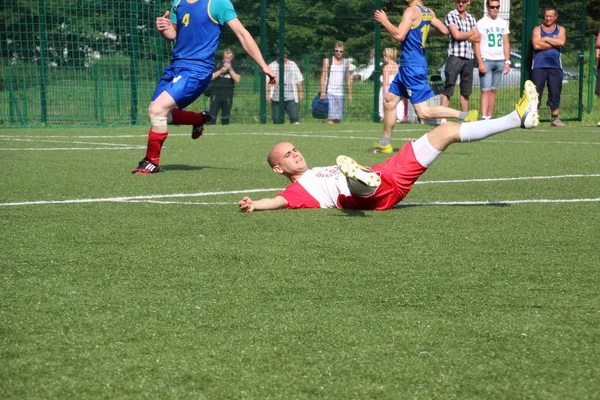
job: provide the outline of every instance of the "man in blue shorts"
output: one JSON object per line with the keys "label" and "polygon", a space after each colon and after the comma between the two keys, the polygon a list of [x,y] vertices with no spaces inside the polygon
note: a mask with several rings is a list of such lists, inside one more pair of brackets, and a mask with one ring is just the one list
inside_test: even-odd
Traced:
{"label": "man in blue shorts", "polygon": [[208,112],[196,113],[183,110],[200,96],[206,89],[211,80],[215,61],[215,53],[218,47],[223,25],[227,25],[239,39],[243,48],[257,63],[274,84],[276,80],[275,74],[266,64],[254,39],[239,20],[230,0],[198,0],[194,2],[174,0],[171,10],[156,19],[156,29],[163,38],[175,42],[170,62],[157,86],[148,109],[151,126],[149,131],[146,155],[132,172],[134,174],[145,174],[158,173],[161,149],[168,134],[167,124],[192,125],[192,138],[196,139],[202,135],[204,126],[212,118]]}
{"label": "man in blue shorts", "polygon": [[427,64],[424,52],[426,38],[432,27],[440,34],[448,34],[448,30],[431,9],[425,7],[421,0],[407,0],[409,7],[404,11],[402,19],[397,28],[392,24],[383,10],[375,10],[374,17],[401,45],[401,57],[399,70],[391,84],[384,100],[384,130],[383,137],[370,151],[378,153],[393,153],[391,142],[392,131],[396,120],[396,107],[400,100],[407,98],[411,101],[418,117],[422,119],[445,118],[456,118],[463,121],[478,120],[478,112],[474,110],[462,112],[443,106],[428,106],[427,101],[435,95],[427,81]]}

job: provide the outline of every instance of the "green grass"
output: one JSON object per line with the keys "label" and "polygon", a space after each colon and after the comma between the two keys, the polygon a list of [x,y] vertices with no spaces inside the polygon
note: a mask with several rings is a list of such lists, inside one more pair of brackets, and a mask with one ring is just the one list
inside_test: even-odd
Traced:
{"label": "green grass", "polygon": [[[133,176],[129,173],[145,152],[146,128],[90,129],[0,129],[3,172],[0,176],[0,227],[3,233],[0,263],[0,397],[4,399],[44,398],[337,399],[480,399],[497,398],[598,399],[599,314],[600,212],[598,197],[600,128],[549,129],[548,124],[531,131],[514,130],[479,143],[454,145],[436,162],[404,201],[410,206],[387,211],[298,210],[240,213],[235,204],[245,192],[254,198],[272,196],[287,183],[267,168],[266,152],[282,139],[296,143],[312,166],[332,164],[338,154],[346,154],[369,166],[383,158],[365,151],[381,134],[380,123],[343,124],[333,127],[324,124],[213,126],[198,141],[189,140],[188,129],[173,128],[160,161],[166,172],[151,176]],[[400,125],[395,130],[394,148],[427,131],[424,125]],[[135,201],[115,200],[135,196],[155,196]],[[444,207],[431,202],[456,202]]]}

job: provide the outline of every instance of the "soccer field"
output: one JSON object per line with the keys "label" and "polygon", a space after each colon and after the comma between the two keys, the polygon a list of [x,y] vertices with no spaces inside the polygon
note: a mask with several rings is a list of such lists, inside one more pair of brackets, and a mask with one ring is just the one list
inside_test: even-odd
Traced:
{"label": "soccer field", "polygon": [[[144,155],[148,128],[62,129],[1,129],[0,148],[4,166],[0,179],[0,224],[3,234],[0,262],[0,399],[132,398],[179,399],[525,399],[597,399],[600,370],[600,128],[550,129],[548,122],[533,130],[513,130],[477,143],[453,145],[437,160],[398,207],[390,211],[292,210],[240,213],[235,203],[245,194],[253,198],[272,197],[288,183],[268,168],[266,153],[276,142],[291,141],[302,151],[310,166],[332,165],[341,153],[369,166],[386,158],[366,151],[381,136],[382,124],[324,124],[209,126],[201,139],[191,141],[187,127],[172,128],[161,157],[163,173],[138,177],[130,173]],[[399,125],[392,143],[396,149],[427,131],[426,125]]]}

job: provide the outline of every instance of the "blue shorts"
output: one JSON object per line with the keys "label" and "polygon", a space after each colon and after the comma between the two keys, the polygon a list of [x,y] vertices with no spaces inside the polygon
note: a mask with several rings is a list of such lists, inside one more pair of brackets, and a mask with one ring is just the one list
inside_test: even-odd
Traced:
{"label": "blue shorts", "polygon": [[162,77],[159,81],[152,97],[153,102],[162,92],[167,91],[174,100],[179,108],[183,109],[195,101],[207,88],[211,80],[212,76],[211,72],[202,72],[191,69],[178,67],[174,67],[170,65],[165,70]]}
{"label": "blue shorts", "polygon": [[434,93],[427,81],[427,66],[421,66],[412,67],[406,66],[401,66],[398,72],[389,86],[389,91],[393,94],[401,97],[410,99],[412,104],[418,104],[426,101],[435,96]]}
{"label": "blue shorts", "polygon": [[497,90],[504,70],[504,59],[501,60],[484,60],[484,63],[487,69],[487,74],[485,75],[479,74],[480,78],[481,91]]}

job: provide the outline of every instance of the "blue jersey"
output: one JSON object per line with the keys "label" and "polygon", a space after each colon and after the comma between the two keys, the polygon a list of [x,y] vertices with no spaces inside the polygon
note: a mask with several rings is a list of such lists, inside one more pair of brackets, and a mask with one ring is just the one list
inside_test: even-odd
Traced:
{"label": "blue jersey", "polygon": [[171,59],[171,64],[176,67],[186,67],[212,73],[215,62],[214,56],[218,47],[223,25],[227,22],[238,17],[230,0],[173,0],[170,19],[172,23],[176,24],[177,36]]}
{"label": "blue jersey", "polygon": [[[545,50],[534,50],[534,54],[533,59],[532,68],[562,68],[561,57],[561,49],[553,47]],[[544,26],[539,24],[540,28],[541,37],[550,37],[554,38],[558,37],[559,33],[559,27],[560,26],[556,25],[554,30],[550,32],[546,32],[543,27]]]}
{"label": "blue jersey", "polygon": [[403,66],[427,66],[427,64],[424,52],[425,42],[430,29],[433,16],[431,10],[420,5],[415,6],[418,8],[421,14],[421,23],[416,27],[410,29],[400,47],[401,54],[400,65]]}

